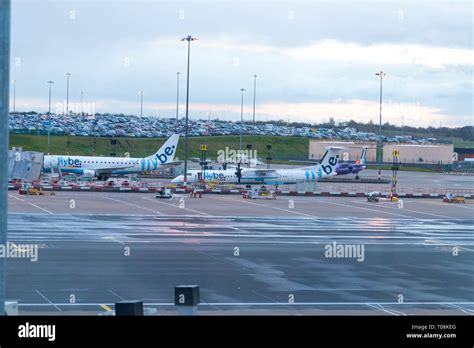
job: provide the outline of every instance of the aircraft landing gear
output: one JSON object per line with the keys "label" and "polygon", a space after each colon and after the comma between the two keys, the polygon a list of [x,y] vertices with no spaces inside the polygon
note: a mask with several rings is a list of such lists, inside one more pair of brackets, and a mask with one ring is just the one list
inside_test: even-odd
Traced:
{"label": "aircraft landing gear", "polygon": [[108,180],[108,177],[104,175],[103,177],[103,175],[99,175],[97,178],[98,181],[104,181]]}

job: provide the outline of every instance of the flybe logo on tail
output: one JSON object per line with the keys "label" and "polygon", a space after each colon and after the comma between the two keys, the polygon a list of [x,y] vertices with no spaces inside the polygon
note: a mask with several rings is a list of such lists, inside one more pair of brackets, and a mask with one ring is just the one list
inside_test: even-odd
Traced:
{"label": "flybe logo on tail", "polygon": [[336,157],[330,157],[328,161],[329,164],[327,165],[322,164],[322,166],[321,166],[324,172],[328,175],[330,175],[333,171],[333,167],[335,167],[338,161],[339,155],[334,156]]}
{"label": "flybe logo on tail", "polygon": [[141,159],[141,170],[144,171],[149,171],[156,170],[158,167],[158,163],[163,164],[167,163],[170,156],[172,156],[175,150],[176,146],[172,145],[173,146],[169,146],[164,149],[163,153],[156,153],[153,157],[153,155],[149,157]]}
{"label": "flybe logo on tail", "polygon": [[172,155],[173,155],[175,149],[175,145],[168,147],[165,148],[164,153],[159,154],[158,152],[155,156],[162,165],[168,161],[168,157]]}

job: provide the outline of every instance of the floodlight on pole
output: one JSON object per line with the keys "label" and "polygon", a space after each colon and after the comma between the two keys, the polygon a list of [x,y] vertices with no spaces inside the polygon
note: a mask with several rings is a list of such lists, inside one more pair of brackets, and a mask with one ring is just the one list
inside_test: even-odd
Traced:
{"label": "floodlight on pole", "polygon": [[47,81],[47,82],[49,85],[49,93],[48,112],[48,129],[47,146],[47,150],[48,156],[50,153],[50,139],[51,121],[51,115],[50,117],[51,111],[51,102],[52,88],[52,84],[55,82],[51,80]]}
{"label": "floodlight on pole", "polygon": [[17,112],[16,111],[16,80],[12,80],[13,88],[13,113]]}
{"label": "floodlight on pole", "polygon": [[142,117],[143,111],[143,90],[141,90],[139,91],[140,97],[140,118]]}
{"label": "floodlight on pole", "polygon": [[254,85],[253,106],[253,126],[255,129],[255,116],[256,100],[256,84],[257,76],[255,73],[254,78]]}
{"label": "floodlight on pole", "polygon": [[84,92],[81,91],[80,94],[81,112],[82,117],[84,115],[83,110],[83,98]]}
{"label": "floodlight on pole", "polygon": [[243,88],[240,89],[241,93],[241,117],[240,126],[241,130],[240,135],[240,144],[239,148],[241,152],[242,151],[243,141],[243,110],[244,92],[247,90]]}
{"label": "floodlight on pole", "polygon": [[191,41],[199,40],[189,35],[186,37],[181,39],[181,41],[187,41],[187,78],[186,99],[185,122],[185,149],[184,172],[184,188],[186,191],[187,179],[187,170],[188,148],[188,128],[189,106],[189,85],[190,63],[190,45]]}
{"label": "floodlight on pole", "polygon": [[66,101],[66,110],[65,114],[68,115],[69,113],[69,106],[68,108],[69,100],[69,80],[71,75],[68,71],[68,73],[66,73],[67,82]]}
{"label": "floodlight on pole", "polygon": [[380,180],[381,176],[381,172],[382,154],[383,149],[382,128],[382,81],[386,74],[385,72],[381,70],[380,72],[375,73],[375,75],[380,77],[380,104],[379,125],[379,132],[378,153],[378,177]]}
{"label": "floodlight on pole", "polygon": [[176,99],[176,122],[178,122],[179,112],[179,78],[180,72],[178,72],[176,73],[177,77],[177,82]]}

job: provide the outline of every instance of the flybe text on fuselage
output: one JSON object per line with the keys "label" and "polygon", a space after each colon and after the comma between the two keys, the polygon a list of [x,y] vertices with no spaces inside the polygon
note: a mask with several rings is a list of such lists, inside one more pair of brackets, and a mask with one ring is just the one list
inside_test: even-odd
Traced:
{"label": "flybe text on fuselage", "polygon": [[80,160],[76,158],[76,159],[69,157],[65,158],[67,157],[58,156],[57,158],[57,162],[60,167],[80,168],[82,167],[82,163]]}
{"label": "flybe text on fuselage", "polygon": [[[99,164],[104,163],[108,164],[113,163],[112,167],[116,164],[127,164],[132,168],[139,160],[140,164],[140,171],[149,171],[156,170],[160,164],[165,164],[167,161],[169,156],[174,153],[174,147],[167,147],[164,154],[157,154],[151,158],[131,158],[127,157],[121,158],[112,158],[96,157],[95,161],[81,159],[81,157],[71,157],[57,156],[57,163],[61,169],[74,168],[74,169],[79,168],[88,167],[90,166],[86,166],[91,162],[95,162]],[[97,167],[100,165],[91,165],[90,167]]]}
{"label": "flybe text on fuselage", "polygon": [[204,175],[205,180],[209,181],[213,180],[218,181],[224,181],[226,180],[226,176],[224,173],[220,172],[213,172],[206,171],[205,170]]}

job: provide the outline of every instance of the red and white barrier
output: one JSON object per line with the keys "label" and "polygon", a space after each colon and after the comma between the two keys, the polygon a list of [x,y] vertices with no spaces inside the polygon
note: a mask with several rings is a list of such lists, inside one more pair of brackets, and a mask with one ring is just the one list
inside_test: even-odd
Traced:
{"label": "red and white barrier", "polygon": [[[130,186],[119,186],[105,185],[98,183],[93,183],[81,184],[73,183],[66,185],[63,183],[56,182],[52,184],[46,184],[43,182],[32,182],[29,186],[47,191],[66,191],[117,192],[125,192],[152,193],[157,191],[157,187],[150,185],[141,183]],[[419,189],[401,188],[398,194],[399,198],[443,198],[448,191],[463,196],[467,199],[474,199],[474,190],[468,189],[429,189],[423,190]],[[329,191],[307,191],[285,190],[277,191],[277,195],[281,196],[340,197],[365,197],[371,188],[360,188],[368,191],[358,191],[352,187],[345,191],[343,187],[339,187],[335,190]],[[202,193],[211,194],[237,194],[241,195],[246,189],[235,188],[219,188],[205,189]],[[171,188],[173,193],[188,193],[192,192],[193,188],[189,187],[185,190],[184,188]],[[18,190],[22,188],[21,182],[8,183],[8,190]],[[386,197],[390,195],[390,192],[382,192],[380,197]]]}

